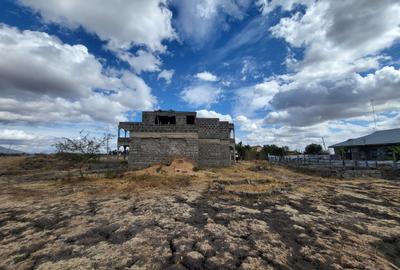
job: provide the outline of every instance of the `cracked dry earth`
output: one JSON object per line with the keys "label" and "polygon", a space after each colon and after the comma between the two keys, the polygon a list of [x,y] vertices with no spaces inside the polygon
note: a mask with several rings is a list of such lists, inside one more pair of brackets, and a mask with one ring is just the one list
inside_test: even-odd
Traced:
{"label": "cracked dry earth", "polygon": [[337,180],[304,175],[277,168],[255,172],[249,171],[250,163],[244,163],[233,168],[204,172],[200,176],[180,177],[173,179],[137,180],[124,176],[120,179],[107,180],[95,178],[82,181],[34,181],[18,182],[16,178],[1,178],[0,205],[0,269],[399,269],[400,262],[400,182],[375,179]]}

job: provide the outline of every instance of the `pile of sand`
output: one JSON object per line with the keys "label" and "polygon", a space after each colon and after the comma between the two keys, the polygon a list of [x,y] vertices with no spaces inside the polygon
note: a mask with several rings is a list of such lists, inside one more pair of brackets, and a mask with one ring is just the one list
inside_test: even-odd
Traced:
{"label": "pile of sand", "polygon": [[182,175],[193,176],[198,174],[193,170],[195,166],[194,165],[190,160],[182,159],[176,159],[172,161],[170,165],[158,164],[156,164],[148,168],[140,170],[135,172],[136,175],[156,175],[171,176]]}

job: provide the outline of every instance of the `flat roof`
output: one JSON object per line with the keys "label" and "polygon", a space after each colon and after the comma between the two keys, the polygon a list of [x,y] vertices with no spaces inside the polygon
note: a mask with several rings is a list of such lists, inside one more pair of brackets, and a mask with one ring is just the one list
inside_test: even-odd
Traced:
{"label": "flat roof", "polygon": [[192,111],[182,111],[166,110],[158,110],[154,111],[144,111],[141,113],[147,113],[145,114],[149,113],[154,114],[161,113],[165,114],[163,113],[178,114],[197,114],[196,112]]}
{"label": "flat roof", "polygon": [[376,131],[371,134],[364,136],[358,138],[350,139],[346,141],[329,146],[330,148],[345,147],[359,146],[376,145],[385,145],[400,144],[400,128],[395,128],[397,129],[393,129]]}

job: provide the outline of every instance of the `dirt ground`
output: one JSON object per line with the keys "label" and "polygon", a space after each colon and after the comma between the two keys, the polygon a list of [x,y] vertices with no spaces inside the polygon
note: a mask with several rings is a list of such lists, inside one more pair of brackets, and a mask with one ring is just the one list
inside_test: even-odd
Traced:
{"label": "dirt ground", "polygon": [[25,177],[19,166],[26,163],[25,157],[9,159],[2,157],[0,163],[0,269],[400,269],[400,182],[377,179],[364,179],[344,180],[306,175],[264,163],[243,162],[229,168],[199,170],[183,161],[178,161],[168,166],[157,166],[141,171],[100,175],[92,174],[83,179],[69,177],[56,180],[41,179],[40,166],[28,169],[29,177]]}

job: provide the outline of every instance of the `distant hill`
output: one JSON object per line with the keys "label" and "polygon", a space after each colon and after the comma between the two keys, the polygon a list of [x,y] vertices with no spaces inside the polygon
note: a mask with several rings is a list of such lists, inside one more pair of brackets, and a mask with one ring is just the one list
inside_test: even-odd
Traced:
{"label": "distant hill", "polygon": [[23,152],[16,150],[10,149],[0,146],[0,154],[23,154]]}

